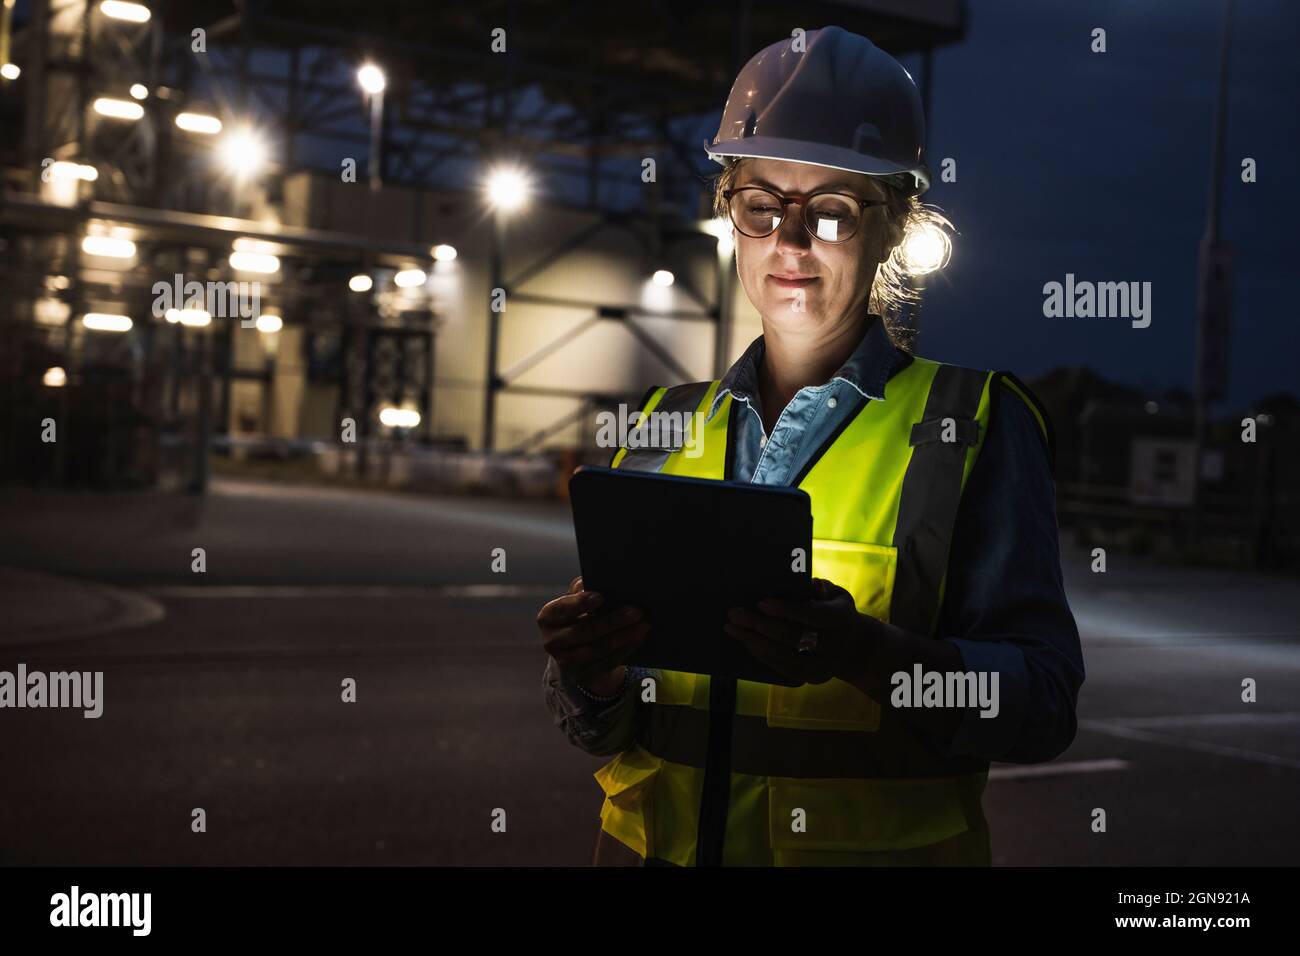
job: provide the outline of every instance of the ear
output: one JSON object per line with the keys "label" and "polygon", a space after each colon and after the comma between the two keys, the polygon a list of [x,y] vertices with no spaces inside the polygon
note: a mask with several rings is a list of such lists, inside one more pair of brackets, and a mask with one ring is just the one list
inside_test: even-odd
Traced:
{"label": "ear", "polygon": [[887,219],[882,239],[880,261],[883,263],[889,259],[893,251],[902,241],[904,234],[904,225],[905,217],[895,218],[891,216]]}

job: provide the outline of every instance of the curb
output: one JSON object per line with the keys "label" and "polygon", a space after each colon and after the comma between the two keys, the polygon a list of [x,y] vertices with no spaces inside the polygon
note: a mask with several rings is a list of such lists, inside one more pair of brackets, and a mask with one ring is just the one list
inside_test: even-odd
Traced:
{"label": "curb", "polygon": [[14,607],[35,599],[50,604],[48,617],[43,609],[38,610],[41,621],[15,627],[12,616],[0,629],[0,647],[22,647],[74,640],[122,629],[139,627],[155,623],[165,618],[166,612],[162,604],[147,596],[98,583],[12,567],[0,567],[0,596],[5,604]]}

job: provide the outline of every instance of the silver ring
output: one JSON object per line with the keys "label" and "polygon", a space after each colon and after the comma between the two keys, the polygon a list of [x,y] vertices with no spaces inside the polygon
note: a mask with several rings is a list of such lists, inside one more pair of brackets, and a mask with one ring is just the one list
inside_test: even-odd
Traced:
{"label": "silver ring", "polygon": [[816,631],[808,630],[801,633],[797,649],[797,652],[802,655],[808,655],[814,653],[817,649],[820,635]]}

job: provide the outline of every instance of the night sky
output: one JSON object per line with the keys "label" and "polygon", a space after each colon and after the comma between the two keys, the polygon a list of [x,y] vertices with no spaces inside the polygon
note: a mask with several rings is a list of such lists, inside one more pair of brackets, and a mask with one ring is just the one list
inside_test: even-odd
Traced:
{"label": "night sky", "polygon": [[[1206,224],[1222,5],[1218,0],[1107,0],[1070,4],[1037,0],[972,0],[967,39],[935,53],[931,107],[930,165],[937,171],[943,156],[957,159],[957,182],[936,184],[924,198],[942,207],[960,231],[951,262],[924,305],[919,353],[962,364],[1009,369],[1026,378],[1061,364],[1090,366],[1106,377],[1158,392],[1170,386],[1191,387],[1199,244]],[[1300,5],[1288,0],[1237,0],[1231,49],[1222,233],[1236,247],[1229,405],[1241,405],[1272,391],[1300,389],[1295,273],[1300,196],[1297,183]],[[1152,323],[1142,330],[1118,318],[1044,318],[1043,283],[1063,280],[1069,271],[1079,280],[1152,282]],[[1257,183],[1241,183],[1241,158],[1257,160]],[[1090,52],[1092,28],[1106,29],[1107,53]],[[919,79],[919,58],[906,57],[903,64]]]}

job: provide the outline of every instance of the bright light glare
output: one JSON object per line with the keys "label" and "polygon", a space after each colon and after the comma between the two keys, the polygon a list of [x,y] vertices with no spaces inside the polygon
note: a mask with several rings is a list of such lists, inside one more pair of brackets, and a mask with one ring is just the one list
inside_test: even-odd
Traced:
{"label": "bright light glare", "polygon": [[421,420],[420,413],[416,410],[399,408],[391,406],[387,406],[381,409],[379,416],[381,424],[387,427],[400,428],[413,428],[418,426]]}
{"label": "bright light glare", "polygon": [[357,80],[365,92],[372,95],[383,92],[386,86],[386,78],[384,73],[379,67],[372,63],[366,63],[357,70]]}
{"label": "bright light glare", "polygon": [[37,299],[33,304],[33,318],[40,324],[52,326],[64,326],[71,312],[71,308],[69,304],[55,298],[47,296]]}
{"label": "bright light glare", "polygon": [[277,272],[280,267],[280,261],[278,257],[267,253],[244,251],[235,251],[229,257],[230,266],[237,271],[270,274]]}
{"label": "bright light glare", "polygon": [[283,321],[281,316],[272,314],[263,314],[258,316],[256,323],[256,328],[261,332],[269,334],[279,332],[283,326]]}
{"label": "bright light glare", "polygon": [[394,280],[395,285],[401,288],[411,288],[424,285],[427,279],[427,275],[423,270],[417,269],[406,269],[396,273]]}
{"label": "bright light glare", "polygon": [[233,132],[223,139],[219,149],[221,158],[227,169],[240,178],[248,178],[256,175],[267,162],[267,148],[263,139],[249,129]]}
{"label": "bright light glare", "polygon": [[81,245],[82,251],[89,255],[101,256],[115,258],[130,258],[135,255],[136,248],[134,242],[128,239],[106,236],[88,235],[83,238]]}
{"label": "bright light glare", "polygon": [[135,121],[139,119],[144,115],[144,109],[139,103],[107,97],[99,97],[91,104],[94,111],[105,117]]}
{"label": "bright light glare", "polygon": [[130,330],[132,326],[132,320],[126,315],[99,313],[86,313],[82,319],[83,326],[94,331],[123,332]]}
{"label": "bright light glare", "polygon": [[222,128],[222,121],[214,116],[189,112],[183,112],[176,115],[175,122],[178,128],[190,132],[211,135],[219,133]]}
{"label": "bright light glare", "polygon": [[16,80],[21,74],[21,70],[15,63],[5,63],[0,66],[0,77],[7,80]]}
{"label": "bright light glare", "polygon": [[61,367],[49,367],[43,375],[43,384],[48,387],[62,387],[66,385],[66,371]]}
{"label": "bright light glare", "polygon": [[356,274],[351,277],[348,284],[351,291],[360,293],[370,291],[373,286],[373,281],[370,275],[364,274]]}
{"label": "bright light glare", "polygon": [[149,21],[151,14],[150,9],[138,3],[124,2],[120,0],[105,0],[100,5],[100,11],[110,18],[136,23],[144,23]]}
{"label": "bright light glare", "polygon": [[131,86],[129,91],[131,96],[137,100],[145,100],[148,96],[148,88],[142,84],[136,83]]}
{"label": "bright light glare", "polygon": [[910,228],[896,252],[902,270],[913,276],[926,275],[943,267],[949,260],[951,253],[951,241],[945,231],[936,224],[925,222]]}
{"label": "bright light glare", "polygon": [[508,212],[518,209],[527,202],[530,192],[530,184],[527,176],[522,170],[512,167],[498,167],[489,174],[486,184],[487,196],[489,201],[495,208]]}
{"label": "bright light glare", "polygon": [[211,314],[204,309],[190,308],[180,310],[173,308],[167,310],[164,314],[164,318],[170,323],[178,323],[191,327],[203,327],[209,325],[211,320]]}
{"label": "bright light glare", "polygon": [[457,258],[458,252],[455,247],[447,244],[438,244],[432,248],[432,256],[437,261],[452,261]]}
{"label": "bright light glare", "polygon": [[702,229],[717,239],[717,251],[720,256],[725,258],[730,256],[733,252],[735,247],[732,223],[727,219],[713,218],[703,222]]}
{"label": "bright light glare", "polygon": [[64,161],[57,161],[50,165],[49,170],[51,179],[57,181],[77,180],[94,181],[98,178],[98,171],[94,166]]}
{"label": "bright light glare", "polygon": [[667,287],[673,285],[675,278],[671,271],[661,269],[656,271],[652,276],[652,280],[655,284],[663,287]]}

